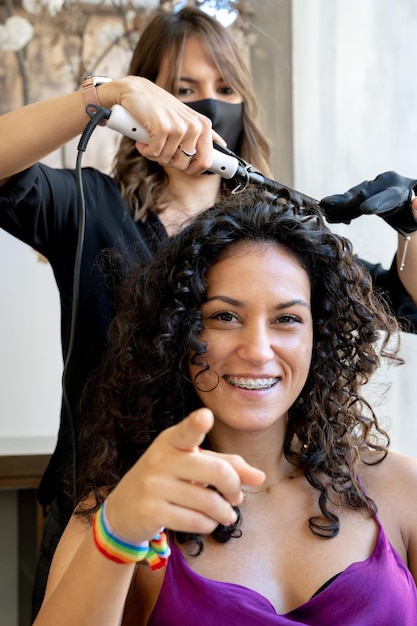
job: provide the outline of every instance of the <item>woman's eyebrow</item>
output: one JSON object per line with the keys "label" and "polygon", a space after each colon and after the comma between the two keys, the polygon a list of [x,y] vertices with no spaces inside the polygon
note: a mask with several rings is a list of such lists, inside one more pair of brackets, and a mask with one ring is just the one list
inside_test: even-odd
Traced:
{"label": "woman's eyebrow", "polygon": [[276,307],[277,310],[288,308],[299,305],[303,306],[309,309],[309,311],[311,307],[308,302],[302,299],[296,299],[278,304]]}
{"label": "woman's eyebrow", "polygon": [[199,81],[193,78],[186,76],[180,76],[179,79],[179,81],[182,81],[194,84],[198,83]]}
{"label": "woman's eyebrow", "polygon": [[[193,84],[197,84],[202,81],[198,79],[186,76],[187,75],[181,75],[178,80],[181,81]],[[221,77],[220,77],[216,79],[216,83],[222,84],[225,83],[224,79]]]}
{"label": "woman's eyebrow", "polygon": [[214,300],[219,300],[228,304],[239,307],[239,306],[243,306],[243,303],[227,296],[217,295],[215,295],[208,298],[207,298],[206,302],[210,302]]}

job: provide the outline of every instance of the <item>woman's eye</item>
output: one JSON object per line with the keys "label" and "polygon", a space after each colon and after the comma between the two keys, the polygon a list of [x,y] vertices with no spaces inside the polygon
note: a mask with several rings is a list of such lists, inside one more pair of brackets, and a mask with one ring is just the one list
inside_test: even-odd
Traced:
{"label": "woman's eye", "polygon": [[280,315],[277,319],[278,322],[282,324],[301,323],[302,320],[297,316],[292,314],[282,314],[284,315]]}
{"label": "woman's eye", "polygon": [[192,89],[188,87],[178,87],[177,92],[177,97],[183,96],[187,96],[191,94],[192,93]]}
{"label": "woman's eye", "polygon": [[226,86],[218,89],[218,92],[222,95],[231,95],[235,93],[233,89],[230,87]]}
{"label": "woman's eye", "polygon": [[237,318],[236,315],[230,312],[226,311],[224,311],[211,315],[209,319],[224,321],[225,322],[236,321]]}

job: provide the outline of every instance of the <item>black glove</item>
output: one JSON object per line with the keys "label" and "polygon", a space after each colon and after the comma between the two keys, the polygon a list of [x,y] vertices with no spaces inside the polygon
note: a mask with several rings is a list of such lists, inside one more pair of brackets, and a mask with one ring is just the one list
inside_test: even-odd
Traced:
{"label": "black glove", "polygon": [[327,196],[320,201],[320,205],[329,223],[345,223],[349,224],[351,220],[363,214],[374,214],[383,218],[387,223],[401,234],[405,235],[417,231],[417,222],[413,215],[411,204],[414,189],[417,185],[417,181],[401,176],[394,172],[386,172],[376,177],[373,181],[365,181],[350,189],[345,194]]}

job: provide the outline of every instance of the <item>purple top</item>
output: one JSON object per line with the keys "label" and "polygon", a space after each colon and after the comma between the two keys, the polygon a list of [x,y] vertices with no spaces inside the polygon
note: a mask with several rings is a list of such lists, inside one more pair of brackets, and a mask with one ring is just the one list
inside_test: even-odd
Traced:
{"label": "purple top", "polygon": [[378,520],[379,532],[374,551],[367,560],[353,563],[320,592],[300,607],[284,615],[278,615],[269,600],[255,591],[240,585],[215,581],[199,575],[190,568],[178,547],[172,542],[172,551],[159,597],[148,622],[148,626],[286,626],[300,625],[311,626],[396,626],[417,626],[417,588],[410,572],[397,552],[389,542]]}

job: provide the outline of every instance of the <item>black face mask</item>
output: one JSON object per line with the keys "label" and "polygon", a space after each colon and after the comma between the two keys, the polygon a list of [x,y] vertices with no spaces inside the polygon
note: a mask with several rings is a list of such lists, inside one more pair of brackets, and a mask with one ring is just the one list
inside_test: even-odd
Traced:
{"label": "black face mask", "polygon": [[227,142],[227,148],[237,154],[240,149],[240,141],[243,129],[243,103],[238,104],[234,104],[214,99],[206,99],[185,103],[192,109],[206,116],[211,120],[213,129]]}

